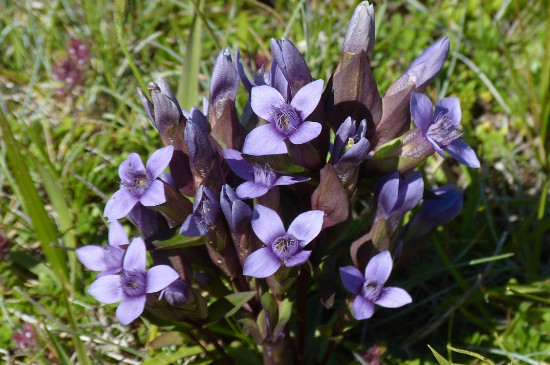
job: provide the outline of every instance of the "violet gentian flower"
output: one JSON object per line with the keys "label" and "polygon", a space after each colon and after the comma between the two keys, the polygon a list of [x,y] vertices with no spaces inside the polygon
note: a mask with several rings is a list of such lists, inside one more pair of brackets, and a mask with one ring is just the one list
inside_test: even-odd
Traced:
{"label": "violet gentian flower", "polygon": [[396,287],[383,287],[390,275],[393,264],[391,256],[388,251],[383,251],[372,258],[367,265],[363,276],[359,270],[353,266],[340,267],[340,273],[342,282],[346,289],[352,293],[357,295],[354,300],[352,308],[354,317],[359,320],[370,318],[373,314],[375,309],[374,304],[389,308],[396,308],[411,303],[412,299],[408,293],[403,289]]}
{"label": "violet gentian flower", "polygon": [[223,184],[220,195],[220,205],[230,229],[232,233],[240,234],[244,232],[247,226],[249,227],[252,216],[251,208],[241,200],[240,200],[235,192],[228,184]]}
{"label": "violet gentian flower", "polygon": [[248,199],[262,196],[275,186],[284,185],[289,185],[309,180],[309,178],[280,175],[276,173],[267,165],[266,166],[252,165],[243,158],[241,152],[231,149],[225,149],[223,152],[224,159],[235,174],[246,181],[237,187],[236,192],[238,197],[242,199]]}
{"label": "violet gentian flower", "polygon": [[366,1],[362,1],[355,9],[347,29],[343,45],[343,52],[356,54],[361,52],[365,52],[371,58],[375,41],[375,18],[373,5]]}
{"label": "violet gentian flower", "polygon": [[290,225],[287,232],[280,218],[274,210],[261,205],[257,205],[254,210],[252,222],[252,228],[256,235],[266,246],[255,251],[246,258],[243,269],[244,275],[260,278],[264,278],[273,274],[283,265],[290,267],[299,265],[305,262],[309,257],[312,251],[305,251],[302,249],[319,234],[322,228],[324,212],[319,210],[313,210],[298,215]]}
{"label": "violet gentian flower", "polygon": [[461,111],[459,98],[453,97],[447,97],[439,100],[436,104],[434,113],[432,103],[428,97],[423,94],[417,93],[413,93],[411,97],[410,106],[411,112],[414,122],[421,132],[423,137],[429,141],[437,153],[445,157],[444,151],[446,151],[458,161],[466,166],[476,168],[480,167],[480,163],[473,149],[469,146],[460,138],[462,134],[457,128],[461,119]]}
{"label": "violet gentian flower", "polygon": [[88,293],[100,302],[108,304],[115,303],[121,301],[117,309],[116,314],[117,318],[122,324],[127,325],[135,319],[143,312],[147,293],[152,293],[157,292],[165,288],[179,277],[176,271],[167,265],[156,265],[146,272],[146,250],[144,241],[140,237],[136,237],[129,245],[124,258],[122,272],[118,275],[109,275],[103,276],[94,281],[88,289]]}
{"label": "violet gentian flower", "polygon": [[119,246],[129,245],[129,239],[123,227],[119,222],[115,220],[110,223],[109,229],[108,244],[103,247],[95,245],[89,245],[79,248],[75,251],[78,259],[85,267],[91,270],[101,272],[95,277],[99,277],[118,273],[122,269],[125,250]]}
{"label": "violet gentian flower", "polygon": [[376,220],[383,217],[388,218],[395,216],[400,216],[418,204],[423,195],[424,185],[420,171],[416,171],[409,174],[406,178],[402,178],[397,171],[381,178],[374,187],[375,195],[377,198],[377,209]]}
{"label": "violet gentian flower", "polygon": [[159,299],[160,300],[164,299],[168,303],[173,306],[181,305],[187,302],[188,299],[187,284],[182,280],[179,279],[174,281],[160,292]]}
{"label": "violet gentian flower", "polygon": [[196,192],[193,205],[193,213],[188,215],[181,228],[180,234],[184,236],[193,237],[204,236],[214,225],[215,221],[220,209],[219,198],[207,187],[200,185]]}
{"label": "violet gentian flower", "polygon": [[267,85],[276,89],[284,98],[287,102],[291,99],[290,88],[288,83],[275,59],[272,61],[269,72],[264,72],[261,68],[253,81],[247,77],[242,63],[239,50],[237,51],[236,58],[237,69],[242,83],[249,92],[251,92],[252,88],[258,86]]}
{"label": "violet gentian flower", "polygon": [[174,150],[173,146],[167,146],[154,152],[144,166],[137,152],[129,155],[127,160],[123,161],[119,167],[119,177],[121,178],[120,189],[112,195],[107,203],[103,214],[111,221],[122,218],[127,215],[134,206],[139,202],[145,206],[156,206],[162,204],[166,201],[163,182],[157,179],[157,178],[169,164]]}
{"label": "violet gentian flower", "polygon": [[357,167],[367,156],[369,148],[369,142],[365,137],[367,125],[366,120],[362,120],[356,128],[356,121],[348,117],[340,126],[336,132],[332,154],[334,157],[334,164],[350,163]]}
{"label": "violet gentian flower", "polygon": [[260,117],[269,122],[254,129],[248,134],[244,142],[243,153],[254,155],[261,155],[284,152],[286,150],[283,143],[287,139],[294,144],[302,144],[310,141],[318,136],[321,132],[322,127],[320,123],[305,120],[314,110],[318,105],[323,89],[323,80],[316,80],[302,87],[288,104],[285,99],[275,88],[265,85],[252,88],[251,97],[251,105],[254,112]]}

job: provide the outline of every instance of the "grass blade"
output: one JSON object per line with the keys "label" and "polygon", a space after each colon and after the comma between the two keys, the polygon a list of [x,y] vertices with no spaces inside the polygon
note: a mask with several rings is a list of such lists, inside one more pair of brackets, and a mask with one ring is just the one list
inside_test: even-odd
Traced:
{"label": "grass blade", "polygon": [[200,69],[200,64],[202,49],[201,45],[202,31],[202,21],[199,13],[202,6],[202,1],[199,0],[195,5],[195,13],[193,17],[191,28],[187,42],[187,46],[185,58],[183,63],[182,72],[179,85],[178,84],[177,98],[182,108],[187,110],[197,103],[198,97],[199,82],[198,77]]}

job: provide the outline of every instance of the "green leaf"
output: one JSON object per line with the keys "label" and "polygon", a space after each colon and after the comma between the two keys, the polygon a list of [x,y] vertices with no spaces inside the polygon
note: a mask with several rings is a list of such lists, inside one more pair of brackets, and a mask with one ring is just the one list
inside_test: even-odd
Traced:
{"label": "green leaf", "polygon": [[202,6],[202,0],[197,0],[194,4],[196,8],[193,18],[191,28],[187,42],[186,54],[184,59],[180,81],[177,93],[177,98],[182,108],[188,110],[197,103],[199,87],[198,77],[200,72],[200,65],[202,49],[202,44],[201,40],[202,36],[202,21],[199,13]]}
{"label": "green leaf", "polygon": [[437,352],[429,345],[428,346],[429,348],[440,365],[451,365],[451,363],[441,355]]}
{"label": "green leaf", "polygon": [[[459,353],[468,355],[472,357],[474,357],[482,361],[491,365],[495,364],[490,360],[484,356],[480,354],[467,350],[459,349],[448,345],[447,348],[452,351]],[[434,352],[433,348],[431,352]]]}
{"label": "green leaf", "polygon": [[158,249],[172,249],[188,247],[204,245],[204,237],[190,237],[182,236],[177,231],[174,236],[166,240],[156,240],[151,243]]}
{"label": "green leaf", "polygon": [[211,304],[208,308],[209,316],[211,320],[217,320],[223,318],[229,317],[236,313],[241,307],[256,295],[256,291],[249,291],[247,292],[242,292],[230,294],[218,300]]}
{"label": "green leaf", "polygon": [[171,331],[162,334],[149,343],[149,347],[153,349],[158,349],[169,346],[176,345],[181,345],[184,339],[180,333]]}
{"label": "green leaf", "polygon": [[52,333],[48,331],[48,329],[44,325],[44,329],[49,339],[54,346],[56,350],[60,364],[65,365],[71,365],[72,363],[69,356],[60,344]]}
{"label": "green leaf", "polygon": [[[262,295],[261,300],[262,307],[265,311],[266,317],[269,322],[270,327],[277,322],[278,316],[278,308],[277,303],[273,297],[273,295],[267,292]],[[276,336],[272,337],[276,339]]]}
{"label": "green leaf", "polygon": [[142,365],[169,365],[175,363],[180,359],[204,353],[204,349],[200,346],[193,346],[191,347],[181,347],[174,353],[170,354],[160,353],[150,359],[143,362]]}
{"label": "green leaf", "polygon": [[284,330],[284,328],[290,319],[292,313],[292,309],[293,303],[287,298],[278,304],[278,320],[276,325],[273,331],[273,338],[277,338],[280,333]]}

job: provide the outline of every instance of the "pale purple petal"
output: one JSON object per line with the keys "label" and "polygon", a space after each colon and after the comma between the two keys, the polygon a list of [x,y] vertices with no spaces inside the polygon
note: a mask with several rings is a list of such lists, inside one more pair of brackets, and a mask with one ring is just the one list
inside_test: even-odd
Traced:
{"label": "pale purple petal", "polygon": [[292,99],[290,104],[300,115],[302,121],[306,120],[306,119],[315,109],[319,103],[320,98],[323,91],[324,81],[322,80],[317,80],[303,86],[295,95]]}
{"label": "pale purple petal", "polygon": [[352,306],[353,310],[354,317],[359,320],[366,319],[370,318],[374,312],[374,304],[362,296],[358,295],[355,299]]}
{"label": "pale purple petal", "polygon": [[248,78],[245,72],[242,62],[240,54],[240,51],[237,50],[236,57],[236,63],[237,69],[241,82],[248,92],[250,92],[253,86],[257,86],[251,82]]}
{"label": "pale purple petal", "polygon": [[419,128],[423,135],[425,135],[429,127],[433,121],[433,106],[431,101],[426,95],[419,93],[415,93],[413,92],[411,96],[410,103],[410,109],[415,125]]}
{"label": "pale purple petal", "polygon": [[365,278],[359,270],[353,266],[348,266],[339,268],[340,274],[341,279],[344,286],[347,290],[354,294],[359,294],[362,286],[365,281]]}
{"label": "pale purple petal", "polygon": [[243,149],[243,153],[253,155],[262,155],[279,153],[282,149],[281,145],[286,137],[285,135],[278,131],[274,124],[270,123],[255,128],[245,138]]}
{"label": "pale purple petal", "polygon": [[174,269],[169,266],[165,265],[158,265],[152,267],[147,271],[146,276],[146,293],[153,293],[161,290],[165,288],[180,277]]}
{"label": "pale purple petal", "polygon": [[124,295],[120,283],[120,275],[108,275],[99,278],[93,282],[90,286],[87,291],[91,295],[100,302],[108,304],[118,302],[124,299]]}
{"label": "pale purple petal", "polygon": [[278,214],[273,210],[261,205],[256,205],[253,213],[252,226],[253,230],[258,238],[264,243],[268,245],[272,243],[277,238],[285,235],[286,233],[284,226]]}
{"label": "pale purple petal", "polygon": [[298,251],[298,252],[291,256],[286,258],[285,265],[285,266],[290,267],[297,266],[302,264],[307,261],[310,256],[312,251]]}
{"label": "pale purple petal", "polygon": [[274,185],[289,185],[293,184],[310,180],[310,178],[298,176],[292,176],[282,175],[284,176],[279,176]]}
{"label": "pale purple petal", "polygon": [[371,258],[365,269],[365,279],[369,281],[376,281],[382,284],[386,282],[390,275],[393,266],[393,262],[389,251],[384,251]]}
{"label": "pale purple petal", "polygon": [[145,168],[140,157],[137,153],[131,153],[126,160],[122,162],[119,166],[119,176],[122,181],[129,181],[133,180],[134,176],[134,172],[139,171],[145,172]]}
{"label": "pale purple petal", "polygon": [[165,193],[164,188],[164,184],[159,180],[153,180],[147,188],[144,193],[140,199],[141,204],[145,206],[150,206],[150,207],[159,205],[165,203],[166,201]]}
{"label": "pale purple petal", "polygon": [[444,148],[444,149],[460,163],[466,166],[473,168],[480,168],[480,163],[478,159],[474,150],[461,139],[456,139]]}
{"label": "pale purple petal", "polygon": [[434,119],[436,119],[442,115],[446,115],[449,119],[453,121],[453,126],[456,127],[460,124],[461,118],[461,113],[460,102],[458,98],[454,97],[447,97],[442,99],[437,102],[435,108]]}
{"label": "pale purple petal", "polygon": [[243,268],[243,274],[249,276],[260,278],[264,278],[269,276],[275,273],[282,264],[281,260],[271,252],[270,248],[264,247],[257,250],[248,256],[245,260]]}
{"label": "pale purple petal", "polygon": [[200,225],[196,222],[200,219],[193,214],[189,214],[185,221],[183,223],[180,230],[180,235],[188,237],[197,237],[205,235],[207,231],[204,224]]}
{"label": "pale purple petal", "polygon": [[398,210],[400,213],[404,213],[412,209],[419,203],[422,198],[424,190],[424,183],[422,177],[421,171],[414,171],[405,178],[400,185],[399,192],[399,196],[403,198],[403,202]]}
{"label": "pale purple petal", "polygon": [[375,194],[378,199],[378,205],[382,207],[386,216],[389,216],[393,211],[396,205],[398,200],[398,196],[400,180],[399,173],[395,172],[385,176],[379,181],[375,187]]}
{"label": "pale purple petal", "polygon": [[223,149],[223,155],[225,160],[231,169],[236,175],[245,180],[254,180],[253,166],[242,157],[242,153],[236,150],[232,149]]}
{"label": "pale purple petal", "polygon": [[123,262],[123,266],[124,270],[133,270],[141,272],[145,272],[146,258],[146,249],[145,244],[142,238],[136,236],[132,241],[128,247],[125,254]]}
{"label": "pale purple petal", "polygon": [[250,199],[262,196],[269,191],[271,187],[269,187],[253,181],[247,181],[237,187],[236,192],[237,196],[241,199]]}
{"label": "pale purple petal", "polygon": [[173,154],[174,147],[170,145],[157,150],[152,154],[147,162],[146,169],[150,179],[154,179],[158,177],[166,168],[170,162]]}
{"label": "pale purple petal", "polygon": [[76,249],[75,253],[78,259],[84,266],[90,270],[97,271],[103,271],[107,269],[107,264],[105,258],[105,251],[102,247],[94,245],[89,245]]}
{"label": "pale purple petal", "polygon": [[287,108],[285,101],[282,95],[274,88],[266,85],[253,87],[251,93],[251,106],[255,114],[269,122],[275,123],[277,118],[277,110]]}
{"label": "pale purple petal", "polygon": [[115,246],[128,245],[129,241],[128,237],[121,223],[115,220],[110,223],[109,228],[108,241],[111,246]]}
{"label": "pale purple petal", "polygon": [[308,244],[312,240],[320,233],[323,223],[324,212],[320,210],[312,210],[298,215],[290,225],[288,230],[288,234],[301,241],[302,241],[302,247]]}
{"label": "pale purple petal", "polygon": [[123,187],[113,194],[106,204],[104,212],[104,216],[108,218],[109,221],[113,221],[125,217],[129,213],[139,200],[139,197],[133,195],[131,191],[127,187]]}
{"label": "pale purple petal", "polygon": [[428,135],[427,133],[426,138],[430,143],[438,154],[442,157],[445,158],[444,150],[433,140],[429,134]]}
{"label": "pale purple petal", "polygon": [[123,325],[127,325],[140,316],[143,312],[145,304],[146,298],[145,294],[144,296],[130,297],[126,297],[121,303],[118,307],[116,311],[116,317]]}
{"label": "pale purple petal", "polygon": [[294,144],[302,144],[310,141],[317,137],[321,133],[322,127],[320,123],[307,121],[309,122],[304,122],[299,125],[293,133],[289,136],[289,140]]}
{"label": "pale purple petal", "polygon": [[375,301],[375,304],[388,308],[397,308],[412,302],[411,296],[403,289],[396,287],[386,287],[382,289],[381,295],[379,299]]}
{"label": "pale purple petal", "polygon": [[270,85],[279,91],[286,101],[288,102],[291,97],[290,89],[288,82],[285,77],[280,68],[279,68],[275,59],[273,59],[269,75],[270,75],[270,81],[269,85]]}

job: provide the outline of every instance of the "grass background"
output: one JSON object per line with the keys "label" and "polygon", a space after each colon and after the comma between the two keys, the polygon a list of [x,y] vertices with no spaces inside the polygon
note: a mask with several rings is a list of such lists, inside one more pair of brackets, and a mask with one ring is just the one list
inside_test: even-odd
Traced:
{"label": "grass background", "polygon": [[[314,77],[327,80],[337,64],[346,27],[357,1],[296,1],[284,2],[147,0],[125,1],[78,1],[70,0],[18,1],[0,0],[0,128],[1,134],[0,171],[0,358],[9,363],[75,363],[136,363],[162,354],[182,362],[198,352],[194,347],[163,347],[153,342],[162,332],[145,320],[124,328],[114,320],[114,306],[101,306],[83,291],[93,280],[93,275],[82,270],[71,249],[82,245],[106,242],[106,223],[102,215],[106,199],[117,189],[117,167],[131,151],[147,155],[162,145],[140,104],[135,88],[162,75],[170,82],[184,108],[198,104],[207,92],[212,64],[221,48],[238,49],[258,65],[269,56],[269,39],[288,36],[303,53]],[[409,279],[403,285],[419,299],[402,311],[381,311],[375,319],[361,326],[373,326],[379,337],[354,339],[356,359],[376,341],[387,352],[386,363],[436,363],[426,344],[454,362],[484,361],[447,349],[447,345],[480,353],[498,363],[550,363],[550,217],[546,199],[549,186],[548,124],[550,117],[550,5],[548,1],[522,0],[484,1],[431,0],[427,1],[401,0],[375,3],[377,33],[373,61],[374,74],[382,94],[424,48],[443,35],[451,37],[451,52],[443,70],[426,92],[434,100],[451,94],[461,99],[465,140],[476,149],[483,167],[472,171],[449,161],[431,158],[425,166],[427,181],[436,186],[451,182],[465,189],[465,208],[460,217],[434,235],[411,264]],[[66,41],[73,36],[87,43],[92,57],[84,68],[85,82],[61,99],[54,94],[61,83],[53,78],[53,68],[67,56]],[[36,325],[39,344],[32,350],[19,350],[12,336],[26,323]],[[236,105],[241,111],[247,98],[242,87]]]}

